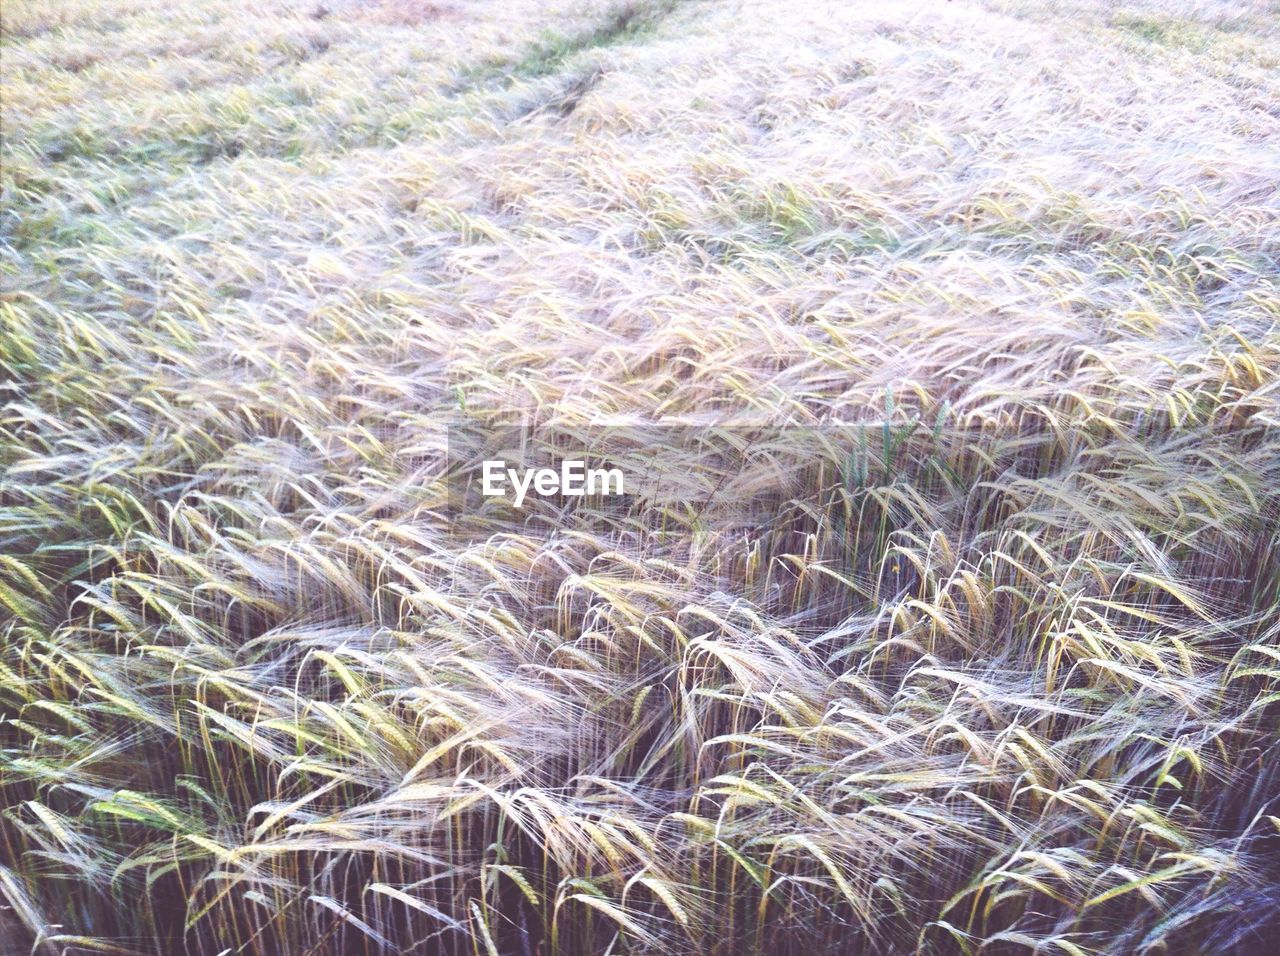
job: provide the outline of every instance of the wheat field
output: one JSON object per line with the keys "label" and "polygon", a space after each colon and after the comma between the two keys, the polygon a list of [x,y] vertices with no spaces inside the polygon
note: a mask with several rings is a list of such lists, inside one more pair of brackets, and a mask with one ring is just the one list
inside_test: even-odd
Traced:
{"label": "wheat field", "polygon": [[[1272,954],[1280,942],[1280,6],[1272,2],[611,0],[3,0],[0,294],[0,953],[41,954],[860,956],[864,954]],[[674,493],[624,514],[543,504],[461,513],[448,495],[449,430],[516,424],[564,432],[639,421],[722,438],[727,427],[777,428],[768,453],[748,461],[670,443]],[[835,426],[835,440],[790,445],[799,428]]]}

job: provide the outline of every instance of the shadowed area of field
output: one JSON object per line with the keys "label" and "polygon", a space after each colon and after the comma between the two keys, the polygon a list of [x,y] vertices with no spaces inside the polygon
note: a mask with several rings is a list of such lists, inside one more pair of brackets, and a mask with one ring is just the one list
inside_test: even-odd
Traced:
{"label": "shadowed area of field", "polygon": [[[320,954],[1190,954],[1267,952],[1280,902],[1280,12],[1273,3],[937,2],[245,0],[4,0],[0,63],[0,953]],[[671,426],[665,497],[630,512],[551,504],[459,514],[446,483],[449,426],[477,434],[515,423],[572,436],[612,422]],[[729,454],[737,428],[772,429],[763,444]]]}

